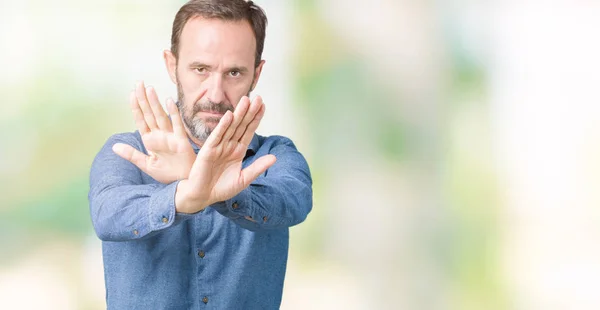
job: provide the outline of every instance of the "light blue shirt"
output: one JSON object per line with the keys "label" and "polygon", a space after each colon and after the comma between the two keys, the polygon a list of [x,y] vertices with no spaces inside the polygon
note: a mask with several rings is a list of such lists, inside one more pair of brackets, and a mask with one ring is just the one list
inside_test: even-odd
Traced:
{"label": "light blue shirt", "polygon": [[[230,200],[214,204],[199,213],[189,215],[176,212],[174,199],[177,182],[166,184],[159,183],[132,164],[116,155],[112,150],[114,143],[126,143],[147,154],[139,132],[112,135],[98,154],[91,167],[89,199],[92,222],[96,233],[102,241],[107,307],[113,309],[278,309],[281,301],[288,251],[289,227],[301,223],[312,209],[312,181],[307,163],[290,139],[279,136],[254,136],[243,161],[244,168],[261,156],[271,153],[277,157],[276,163],[260,176],[246,189]],[[197,153],[199,147],[191,143]],[[254,221],[247,220],[245,216],[251,217]]]}

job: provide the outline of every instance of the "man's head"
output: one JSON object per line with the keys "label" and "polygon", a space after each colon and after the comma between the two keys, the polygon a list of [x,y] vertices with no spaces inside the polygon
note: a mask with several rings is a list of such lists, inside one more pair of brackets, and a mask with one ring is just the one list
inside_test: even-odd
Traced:
{"label": "man's head", "polygon": [[203,143],[227,110],[233,110],[242,97],[248,95],[257,84],[264,62],[261,58],[264,43],[267,20],[263,10],[251,1],[237,0],[191,0],[179,9],[174,20],[171,41],[171,50],[164,52],[165,61],[172,81],[177,84],[178,94],[178,105],[189,134],[198,143]]}

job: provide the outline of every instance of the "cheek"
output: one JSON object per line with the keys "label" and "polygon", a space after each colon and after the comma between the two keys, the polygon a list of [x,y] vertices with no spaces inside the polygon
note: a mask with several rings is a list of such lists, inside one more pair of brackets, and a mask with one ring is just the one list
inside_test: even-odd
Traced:
{"label": "cheek", "polygon": [[243,96],[247,96],[251,86],[251,81],[244,81],[243,83],[231,84],[226,91],[226,95],[229,101],[232,105],[235,108]]}
{"label": "cheek", "polygon": [[204,91],[203,82],[195,74],[191,73],[184,73],[179,76],[179,81],[181,88],[181,90],[185,96],[185,100],[187,103],[199,101]]}
{"label": "cheek", "polygon": [[185,73],[180,73],[179,77],[179,81],[183,90],[187,93],[191,92],[199,88],[198,86],[202,83],[201,82],[193,73],[187,72],[183,72]]}

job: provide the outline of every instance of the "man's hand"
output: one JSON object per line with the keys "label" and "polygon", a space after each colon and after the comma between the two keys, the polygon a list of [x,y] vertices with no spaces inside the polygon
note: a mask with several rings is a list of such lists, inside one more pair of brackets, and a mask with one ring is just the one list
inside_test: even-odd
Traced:
{"label": "man's hand", "polygon": [[243,97],[233,113],[227,111],[204,144],[199,153],[186,180],[182,180],[178,185],[176,196],[176,207],[179,212],[188,213],[195,213],[216,202],[227,200],[233,197],[249,186],[251,182],[275,163],[276,159],[274,155],[266,155],[257,159],[249,166],[242,170],[242,161],[255,132],[265,112],[265,106],[259,96],[251,104],[248,97]]}
{"label": "man's hand", "polygon": [[130,95],[130,103],[136,125],[148,154],[147,155],[126,144],[118,143],[113,146],[113,151],[121,157],[131,162],[144,172],[159,182],[167,184],[177,180],[186,179],[194,162],[196,155],[189,141],[179,112],[172,99],[167,100],[167,107],[171,117],[171,121],[163,109],[153,88],[146,88],[141,81]]}

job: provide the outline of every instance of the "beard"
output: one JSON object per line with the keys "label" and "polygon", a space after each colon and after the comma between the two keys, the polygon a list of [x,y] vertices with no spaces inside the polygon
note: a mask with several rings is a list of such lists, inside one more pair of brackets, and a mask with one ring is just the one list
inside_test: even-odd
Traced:
{"label": "beard", "polygon": [[[208,112],[224,114],[228,111],[234,111],[234,107],[230,103],[222,102],[217,103],[209,100],[205,102],[195,102],[188,113],[185,107],[185,95],[181,84],[177,76],[177,84],[178,100],[176,103],[185,126],[188,128],[190,134],[199,141],[204,142],[210,135],[219,122],[222,117],[208,117],[204,119],[195,116],[200,112]],[[255,80],[254,73],[253,74],[253,78],[246,96],[249,97]],[[212,126],[208,125],[212,122]]]}
{"label": "beard", "polygon": [[201,112],[207,112],[223,114],[229,111],[234,111],[234,107],[230,104],[224,102],[216,103],[209,100],[205,102],[195,102],[191,108],[191,111],[185,108],[185,96],[180,82],[177,80],[178,101],[176,103],[184,123],[193,137],[202,142],[206,141],[206,140],[220,121],[221,117],[208,117],[203,119],[196,115]]}

